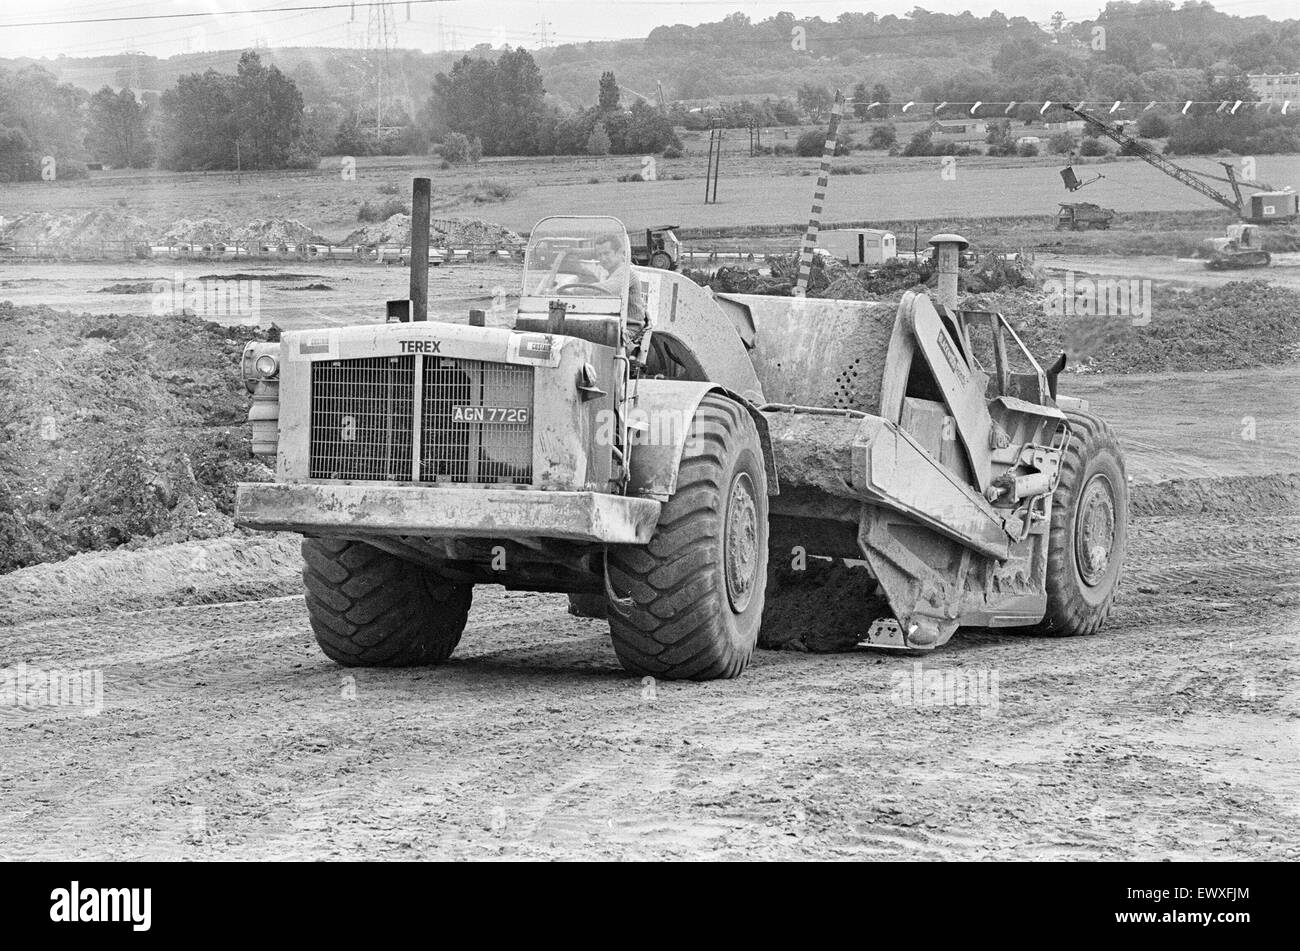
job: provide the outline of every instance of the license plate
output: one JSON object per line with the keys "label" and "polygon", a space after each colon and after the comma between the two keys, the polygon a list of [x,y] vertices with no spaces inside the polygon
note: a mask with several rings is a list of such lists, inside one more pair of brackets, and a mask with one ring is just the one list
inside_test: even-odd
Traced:
{"label": "license plate", "polygon": [[525,424],[529,423],[529,409],[524,407],[452,406],[452,422],[459,423],[480,423]]}

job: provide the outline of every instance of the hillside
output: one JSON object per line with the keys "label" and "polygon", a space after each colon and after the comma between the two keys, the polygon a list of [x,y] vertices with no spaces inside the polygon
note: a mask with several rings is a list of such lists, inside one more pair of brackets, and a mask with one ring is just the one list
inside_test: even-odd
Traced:
{"label": "hillside", "polygon": [[[1043,88],[1076,86],[1069,93],[1140,98],[1174,94],[1172,72],[1300,70],[1300,20],[1273,21],[1261,16],[1236,16],[1215,10],[1210,3],[1186,3],[1177,9],[1167,0],[1143,0],[1139,3],[1110,3],[1095,20],[1041,26],[1019,17],[937,14],[918,8],[905,17],[860,12],[844,13],[831,22],[784,13],[757,22],[738,12],[712,24],[660,26],[643,39],[565,44],[533,51],[552,104],[565,109],[589,107],[596,99],[596,80],[604,70],[615,70],[628,98],[657,96],[657,83],[668,100],[789,97],[803,84],[850,87],[859,82],[884,84],[897,102],[939,95],[951,80],[1010,82],[1033,60],[1041,61],[1033,79]],[[240,49],[182,54],[162,59],[138,53],[95,57],[46,59],[0,58],[0,70],[35,63],[65,82],[93,91],[104,85],[158,91],[171,87],[181,75],[212,69],[234,72]],[[267,65],[276,65],[298,83],[308,106],[332,104],[354,109],[372,97],[362,50],[290,47],[259,50]],[[413,117],[427,97],[433,77],[463,55],[493,57],[495,51],[484,43],[471,50],[439,53],[397,50],[387,66],[396,101]],[[1092,50],[1097,25],[1105,28],[1106,49]]]}

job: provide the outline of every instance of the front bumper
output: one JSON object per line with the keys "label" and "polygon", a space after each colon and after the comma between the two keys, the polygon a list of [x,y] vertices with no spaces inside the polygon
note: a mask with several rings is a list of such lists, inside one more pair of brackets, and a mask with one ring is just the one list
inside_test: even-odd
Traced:
{"label": "front bumper", "polygon": [[433,537],[438,536],[504,538],[535,537],[602,543],[644,544],[649,541],[659,518],[659,501],[590,492],[310,483],[239,483],[237,489],[235,523],[241,527],[269,531],[287,531],[313,535],[371,533],[380,535]]}

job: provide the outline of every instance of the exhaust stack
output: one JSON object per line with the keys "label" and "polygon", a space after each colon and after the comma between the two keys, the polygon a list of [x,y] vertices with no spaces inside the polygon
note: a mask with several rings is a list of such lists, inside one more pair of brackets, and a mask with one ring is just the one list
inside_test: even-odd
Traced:
{"label": "exhaust stack", "polygon": [[938,278],[937,299],[950,309],[956,311],[958,304],[958,283],[961,253],[969,246],[969,242],[961,235],[944,233],[936,235],[929,240],[929,244],[936,249]]}
{"label": "exhaust stack", "polygon": [[410,308],[410,320],[426,322],[428,299],[429,246],[431,179],[417,176],[413,183],[409,290]]}

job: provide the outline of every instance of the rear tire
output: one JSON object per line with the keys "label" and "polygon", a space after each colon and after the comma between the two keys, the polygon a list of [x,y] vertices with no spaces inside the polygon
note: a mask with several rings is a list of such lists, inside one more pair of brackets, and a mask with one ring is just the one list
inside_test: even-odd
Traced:
{"label": "rear tire", "polygon": [[1117,440],[1105,422],[1088,413],[1067,412],[1072,434],[1053,499],[1046,578],[1047,610],[1043,620],[1030,633],[1056,637],[1095,635],[1110,612],[1121,580],[1127,544],[1128,490],[1123,457]]}
{"label": "rear tire", "polygon": [[608,605],[614,650],[629,673],[675,679],[705,680],[737,677],[746,667],[756,644],[764,606],[768,552],[768,499],[763,451],[756,426],[746,409],[730,399],[709,393],[700,404],[681,459],[676,492],[663,506],[653,538],[646,546],[611,546],[607,560],[610,585],[620,598],[631,598],[632,606]]}
{"label": "rear tire", "polygon": [[351,667],[397,667],[437,665],[450,658],[465,628],[472,597],[472,585],[443,582],[430,570],[360,542],[326,538],[303,540],[304,579],[310,622],[322,651],[334,662]]}

